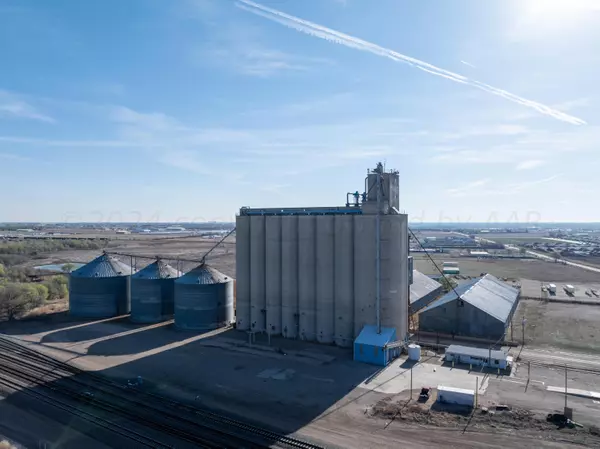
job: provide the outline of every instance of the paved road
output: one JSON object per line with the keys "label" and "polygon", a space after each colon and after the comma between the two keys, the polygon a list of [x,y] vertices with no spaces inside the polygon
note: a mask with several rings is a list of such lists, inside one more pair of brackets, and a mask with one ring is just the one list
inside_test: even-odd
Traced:
{"label": "paved road", "polygon": [[[556,259],[555,257],[544,254],[539,253],[534,251],[526,250],[526,254],[532,255],[538,258],[551,261],[556,261],[563,264],[572,266],[595,272],[600,273],[600,268],[595,267],[570,261],[563,259]],[[508,247],[506,248],[520,249],[520,247],[515,245],[510,245],[508,244],[504,246]],[[496,243],[488,239],[487,241],[494,243]]]}
{"label": "paved road", "polygon": [[[578,263],[577,263],[562,259],[557,259],[558,262],[568,265],[599,273],[600,273],[600,268],[590,266]],[[528,250],[527,253],[546,260],[554,261],[555,259],[554,257]]]}

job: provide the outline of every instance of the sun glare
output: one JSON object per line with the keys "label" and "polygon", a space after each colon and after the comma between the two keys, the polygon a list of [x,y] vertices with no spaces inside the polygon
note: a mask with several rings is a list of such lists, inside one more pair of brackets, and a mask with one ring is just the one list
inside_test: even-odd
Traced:
{"label": "sun glare", "polygon": [[524,0],[522,4],[524,15],[528,23],[537,28],[553,30],[576,25],[581,21],[587,18],[587,14],[593,11],[600,12],[600,0]]}

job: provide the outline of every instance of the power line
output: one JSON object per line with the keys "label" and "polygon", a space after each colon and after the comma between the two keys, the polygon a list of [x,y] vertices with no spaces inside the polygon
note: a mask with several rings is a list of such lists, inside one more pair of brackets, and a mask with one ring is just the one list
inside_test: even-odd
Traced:
{"label": "power line", "polygon": [[416,236],[412,230],[409,227],[408,230],[409,232],[423,250],[434,266],[444,279],[449,286],[451,287],[452,291],[456,294],[458,299],[462,299],[456,290],[453,284],[450,279],[446,277],[446,276],[431,256],[427,250]]}
{"label": "power line", "polygon": [[181,262],[186,262],[203,264],[206,263],[206,259],[209,254],[220,245],[223,244],[224,240],[230,236],[234,232],[236,228],[235,227],[230,231],[218,242],[212,247],[199,259],[192,259],[182,258],[177,256],[167,255],[156,255],[150,256],[131,253],[127,253],[118,251],[105,251],[104,250],[105,254],[119,256],[136,258],[155,259],[175,260]]}

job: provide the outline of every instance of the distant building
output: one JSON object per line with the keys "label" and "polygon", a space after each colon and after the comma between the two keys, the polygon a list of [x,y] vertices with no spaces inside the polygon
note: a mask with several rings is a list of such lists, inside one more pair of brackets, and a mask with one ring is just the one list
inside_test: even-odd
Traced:
{"label": "distant building", "polygon": [[431,332],[493,340],[504,338],[518,302],[519,290],[512,287],[489,274],[482,277],[460,285],[439,299],[433,302],[419,313],[419,330],[426,332]]}
{"label": "distant building", "polygon": [[181,226],[169,226],[164,229],[167,231],[174,231],[181,232],[186,231],[186,228]]}
{"label": "distant building", "polygon": [[443,274],[448,275],[456,275],[460,274],[460,270],[457,262],[443,262]]}

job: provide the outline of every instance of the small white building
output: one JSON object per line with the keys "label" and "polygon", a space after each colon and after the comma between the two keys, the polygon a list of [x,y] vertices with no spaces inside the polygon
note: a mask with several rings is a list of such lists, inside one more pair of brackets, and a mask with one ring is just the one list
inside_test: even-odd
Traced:
{"label": "small white building", "polygon": [[474,406],[475,392],[474,390],[457,388],[442,386],[441,385],[437,387],[438,393],[437,401],[441,403],[461,405],[473,407]]}
{"label": "small white building", "polygon": [[477,366],[485,366],[493,368],[505,369],[509,368],[513,358],[509,356],[506,352],[499,350],[492,350],[480,348],[470,347],[459,345],[451,345],[446,349],[445,356],[445,361],[448,362],[462,363]]}

